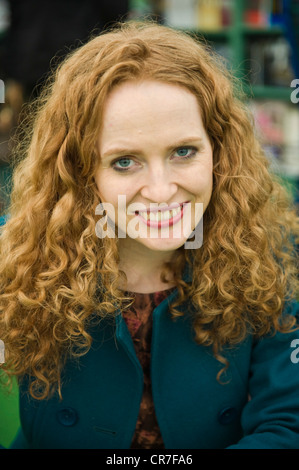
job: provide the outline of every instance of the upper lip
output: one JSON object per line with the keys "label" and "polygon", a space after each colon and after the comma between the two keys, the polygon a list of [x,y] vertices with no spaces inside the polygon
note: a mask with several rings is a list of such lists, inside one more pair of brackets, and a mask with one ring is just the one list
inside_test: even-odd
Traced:
{"label": "upper lip", "polygon": [[163,212],[168,210],[169,211],[177,208],[190,201],[183,201],[185,202],[178,203],[176,202],[169,205],[164,206],[160,207],[147,208],[143,210],[136,210],[135,212],[139,213],[140,212],[152,212],[152,213],[160,211]]}

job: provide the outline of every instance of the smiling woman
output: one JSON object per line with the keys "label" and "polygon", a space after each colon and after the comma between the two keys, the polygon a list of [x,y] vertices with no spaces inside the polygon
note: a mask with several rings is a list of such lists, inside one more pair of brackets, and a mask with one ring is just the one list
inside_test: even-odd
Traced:
{"label": "smiling woman", "polygon": [[[5,363],[0,365],[4,374],[17,376],[20,389],[21,430],[12,447],[19,448],[299,448],[299,373],[290,358],[295,338],[298,287],[297,254],[293,245],[299,234],[298,217],[284,191],[269,170],[268,162],[256,137],[252,119],[233,80],[221,62],[204,44],[188,35],[151,22],[128,22],[98,36],[66,57],[27,114],[30,119],[22,125],[17,153],[20,160],[15,169],[9,219],[1,229],[0,300],[0,337],[5,346]],[[203,238],[199,246],[191,243],[199,227]]]}

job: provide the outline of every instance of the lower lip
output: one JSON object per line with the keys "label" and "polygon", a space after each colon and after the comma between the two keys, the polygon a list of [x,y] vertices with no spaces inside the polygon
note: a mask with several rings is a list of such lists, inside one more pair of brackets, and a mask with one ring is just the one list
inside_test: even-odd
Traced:
{"label": "lower lip", "polygon": [[156,228],[162,228],[172,226],[178,222],[183,216],[184,208],[185,204],[184,203],[181,207],[181,211],[174,217],[170,219],[166,220],[158,221],[146,220],[141,216],[138,213],[137,215],[139,219],[140,220],[149,227]]}

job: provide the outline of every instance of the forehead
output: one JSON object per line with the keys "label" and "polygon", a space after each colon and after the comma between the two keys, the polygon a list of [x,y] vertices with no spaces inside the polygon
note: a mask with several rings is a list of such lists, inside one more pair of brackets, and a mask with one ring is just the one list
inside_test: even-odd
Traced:
{"label": "forehead", "polygon": [[115,87],[107,97],[103,111],[102,134],[110,134],[129,131],[142,132],[150,128],[152,132],[161,132],[161,127],[168,132],[175,126],[185,127],[192,126],[202,126],[200,108],[196,96],[187,89],[181,86],[155,81],[132,82],[123,83]]}

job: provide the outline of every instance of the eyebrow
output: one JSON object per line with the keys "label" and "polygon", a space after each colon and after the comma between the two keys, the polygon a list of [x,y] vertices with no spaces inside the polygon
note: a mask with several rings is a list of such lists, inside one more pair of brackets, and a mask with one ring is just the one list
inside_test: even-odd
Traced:
{"label": "eyebrow", "polygon": [[[114,147],[108,150],[100,157],[104,158],[104,159],[114,155],[122,155],[141,154],[142,150],[136,148],[130,147]],[[167,151],[171,151],[172,149],[180,147],[186,145],[186,146],[192,144],[197,143],[201,145],[202,145],[203,141],[203,138],[199,136],[193,136],[191,137],[187,137],[175,142],[170,146],[166,148]]]}

